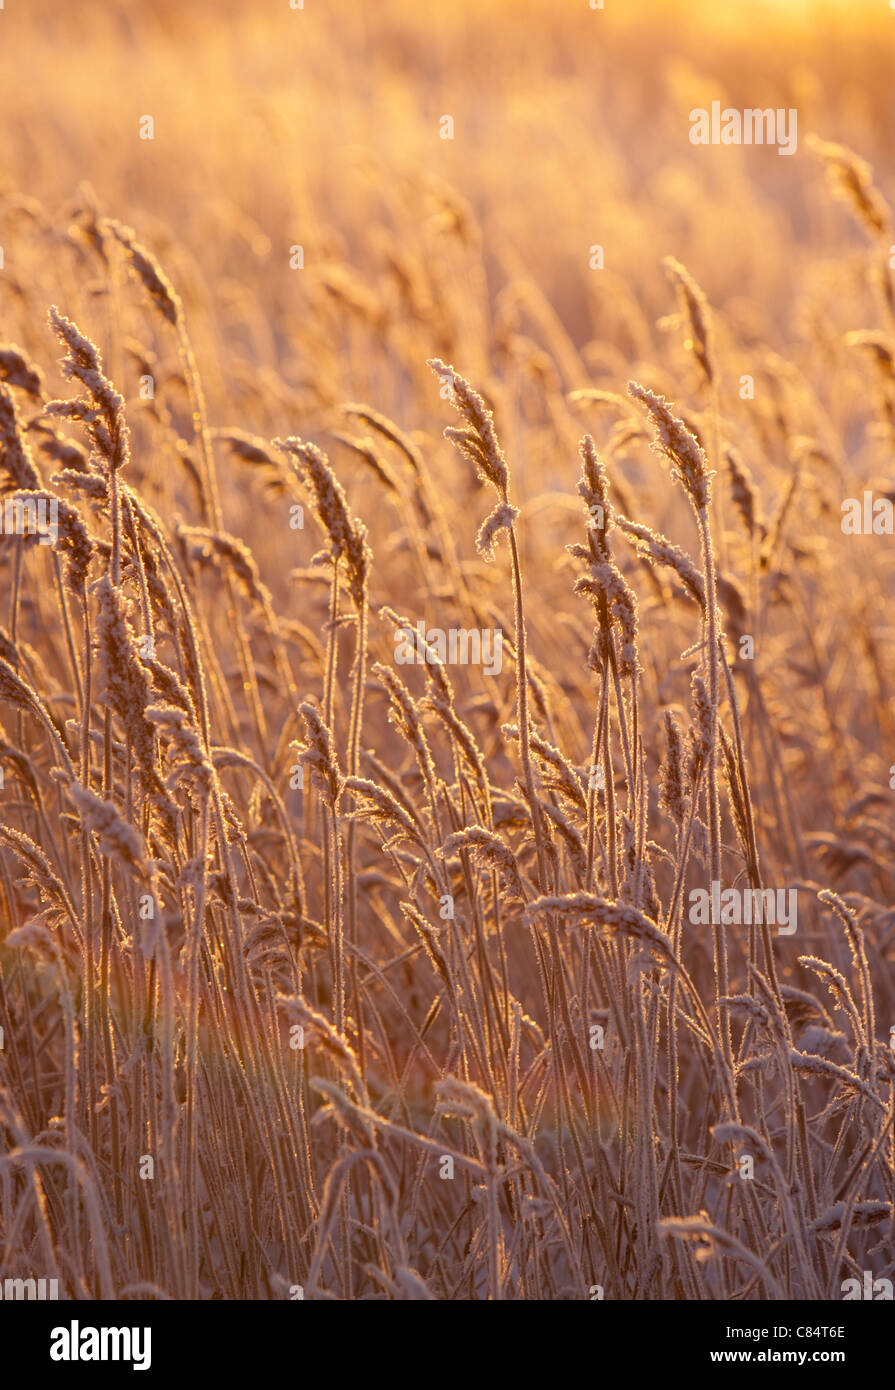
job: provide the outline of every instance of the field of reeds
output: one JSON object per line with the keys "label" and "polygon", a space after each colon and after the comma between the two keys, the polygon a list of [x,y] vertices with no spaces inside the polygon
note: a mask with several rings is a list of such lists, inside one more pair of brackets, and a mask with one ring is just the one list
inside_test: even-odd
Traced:
{"label": "field of reeds", "polygon": [[[734,8],[576,3],[332,4],[8,3],[0,21],[0,836],[0,1279],[56,1278],[67,1299],[842,1299],[850,1281],[895,1279],[895,636],[891,507],[895,499],[895,162],[889,89],[895,15],[874,6]],[[714,101],[798,110],[799,149],[693,146],[687,113]],[[868,494],[876,526],[843,528],[843,504]],[[778,920],[742,921],[745,902],[777,905]]]}

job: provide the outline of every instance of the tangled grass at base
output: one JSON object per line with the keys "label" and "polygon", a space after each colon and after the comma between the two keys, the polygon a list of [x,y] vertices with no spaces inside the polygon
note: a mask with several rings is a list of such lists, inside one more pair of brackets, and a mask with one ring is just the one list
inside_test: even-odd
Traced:
{"label": "tangled grass at base", "polygon": [[[0,1276],[57,1278],[66,1298],[629,1299],[841,1299],[845,1280],[895,1279],[895,876],[892,553],[886,534],[850,535],[840,522],[845,498],[892,499],[895,310],[889,182],[841,143],[802,140],[798,174],[823,208],[829,248],[798,251],[807,334],[796,357],[760,286],[715,304],[706,240],[692,228],[655,247],[641,224],[643,281],[580,264],[595,323],[585,334],[557,277],[555,304],[519,251],[491,233],[486,181],[473,163],[470,185],[395,159],[381,221],[370,228],[380,273],[359,271],[348,248],[362,234],[336,193],[291,268],[299,231],[220,176],[227,157],[208,135],[229,273],[206,283],[200,246],[133,211],[126,180],[73,179],[65,194],[0,189],[0,1076]],[[265,317],[263,298],[299,275],[306,313],[291,324]],[[444,20],[448,72],[459,71],[462,30]],[[467,660],[485,634],[500,634],[499,662]],[[167,52],[164,27],[150,33],[147,66]]]}

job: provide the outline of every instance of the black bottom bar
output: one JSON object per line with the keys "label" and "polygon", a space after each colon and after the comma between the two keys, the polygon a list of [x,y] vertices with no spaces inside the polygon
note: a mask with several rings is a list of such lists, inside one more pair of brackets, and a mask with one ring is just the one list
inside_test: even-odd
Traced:
{"label": "black bottom bar", "polygon": [[461,1363],[450,1357],[451,1346],[465,1358],[475,1346],[477,1378],[487,1373],[485,1363],[492,1347],[495,1367],[505,1382],[516,1368],[531,1380],[543,1355],[582,1358],[594,1367],[624,1366],[636,1379],[651,1371],[723,1379],[732,1367],[761,1375],[771,1367],[791,1371],[796,1384],[801,1373],[833,1370],[850,1375],[891,1366],[893,1303],[882,1299],[838,1302],[717,1303],[615,1302],[592,1299],[596,1306],[574,1312],[570,1302],[433,1310],[409,1313],[373,1300],[346,1305],[327,1301],[251,1303],[213,1302],[3,1302],[0,1307],[5,1363],[13,1351],[23,1373],[32,1368],[63,1383],[73,1375],[103,1378],[105,1373],[157,1377],[200,1373],[226,1376],[229,1384],[246,1371],[269,1380],[291,1370],[319,1384],[322,1374],[344,1384],[354,1369],[368,1373],[386,1338],[391,1356],[404,1350],[417,1359],[406,1366],[404,1377],[432,1379],[428,1352],[419,1360],[419,1349],[442,1350],[456,1373]]}

